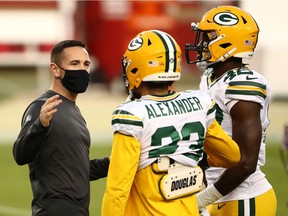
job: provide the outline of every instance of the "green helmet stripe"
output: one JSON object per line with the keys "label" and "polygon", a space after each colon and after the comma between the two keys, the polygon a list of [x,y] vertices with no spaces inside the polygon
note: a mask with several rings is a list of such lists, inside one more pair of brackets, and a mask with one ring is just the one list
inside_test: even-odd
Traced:
{"label": "green helmet stripe", "polygon": [[[172,39],[168,34],[163,34],[163,33],[156,30],[154,31],[153,31],[161,40],[164,46],[166,51],[165,54],[166,61],[165,66],[165,72],[171,71],[171,69],[174,71],[176,71],[176,57],[177,59],[176,52],[177,52],[176,49],[175,43]],[[170,59],[172,60],[173,58],[173,62],[171,61],[170,63]]]}

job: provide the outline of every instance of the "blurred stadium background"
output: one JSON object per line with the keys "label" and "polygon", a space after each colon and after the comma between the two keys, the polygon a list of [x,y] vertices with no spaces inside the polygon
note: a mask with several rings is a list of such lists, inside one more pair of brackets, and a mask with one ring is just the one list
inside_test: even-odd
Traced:
{"label": "blurred stadium background", "polygon": [[[126,97],[122,83],[120,59],[130,39],[140,31],[147,29],[159,29],[169,32],[182,46],[182,53],[185,43],[194,41],[194,36],[189,27],[192,21],[197,22],[205,11],[217,5],[229,4],[242,7],[252,14],[260,26],[260,35],[258,45],[253,61],[249,62],[255,69],[266,76],[271,85],[273,100],[270,107],[270,125],[268,129],[267,144],[267,162],[264,168],[269,180],[275,188],[278,198],[278,216],[288,215],[287,203],[288,199],[288,179],[280,159],[279,148],[283,139],[284,126],[288,121],[288,90],[286,68],[283,67],[286,59],[288,43],[288,27],[283,24],[288,15],[285,10],[288,4],[285,0],[263,1],[259,0],[247,1],[122,1],[68,1],[0,1],[0,150],[0,216],[31,216],[30,205],[32,195],[29,183],[27,166],[20,167],[15,164],[12,155],[12,145],[19,132],[22,113],[30,102],[49,87],[51,79],[48,68],[49,60],[49,52],[53,44],[63,39],[78,39],[84,41],[88,46],[93,62],[93,69],[91,75],[91,83],[86,94],[78,96],[78,105],[87,121],[87,125],[90,130],[92,139],[91,158],[107,156],[110,152],[111,134],[110,126],[111,114],[118,104],[122,102]],[[194,66],[187,65],[184,59],[183,63],[182,80],[174,86],[177,90],[196,89],[199,81],[200,73]],[[100,208],[105,185],[105,179],[91,183],[91,216],[100,216]]]}

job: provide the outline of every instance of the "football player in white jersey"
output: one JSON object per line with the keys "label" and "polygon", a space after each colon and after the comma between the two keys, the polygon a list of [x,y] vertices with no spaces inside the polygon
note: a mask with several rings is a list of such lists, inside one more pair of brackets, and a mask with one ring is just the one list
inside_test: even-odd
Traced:
{"label": "football player in white jersey", "polygon": [[102,216],[120,216],[127,215],[131,216],[166,215],[199,216],[195,193],[200,190],[203,180],[203,173],[198,164],[203,156],[203,147],[207,152],[209,165],[231,167],[240,161],[240,153],[238,145],[225,133],[215,119],[215,110],[214,103],[206,92],[197,91],[175,92],[171,91],[171,85],[180,78],[182,56],[180,48],[174,39],[167,33],[157,30],[149,30],[140,33],[130,42],[122,60],[125,84],[131,99],[120,105],[114,112],[112,118],[113,140],[110,164],[108,173],[106,189],[103,199],[102,208]]}
{"label": "football player in white jersey", "polygon": [[[192,23],[192,28],[196,33],[195,44],[185,44],[185,52],[188,63],[196,63],[205,70],[201,78],[200,89],[206,91],[214,100],[216,104],[216,119],[222,127],[232,138],[239,146],[241,154],[241,161],[235,166],[227,169],[212,167],[205,172],[208,183],[208,188],[197,194],[198,206],[202,208],[209,204],[216,202],[209,206],[210,216],[275,216],[277,207],[276,197],[273,188],[266,178],[260,167],[265,164],[265,146],[266,130],[269,124],[268,113],[268,108],[270,100],[270,88],[266,79],[261,75],[244,64],[243,59],[252,57],[257,43],[259,29],[257,23],[250,14],[237,7],[229,6],[221,6],[212,9],[205,13],[199,23]],[[197,58],[193,59],[190,51],[196,52]],[[221,196],[212,195],[215,193]]]}

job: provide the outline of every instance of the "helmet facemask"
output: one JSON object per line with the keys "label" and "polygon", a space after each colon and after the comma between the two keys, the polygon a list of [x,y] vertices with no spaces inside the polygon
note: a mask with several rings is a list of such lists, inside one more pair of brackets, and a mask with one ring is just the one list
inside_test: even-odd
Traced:
{"label": "helmet facemask", "polygon": [[[192,26],[192,30],[196,32],[196,35],[194,44],[185,44],[185,49],[186,59],[188,64],[195,64],[200,65],[200,69],[202,66],[202,64],[207,66],[215,63],[219,61],[213,62],[208,61],[210,60],[212,56],[209,50],[209,46],[210,46],[214,43],[219,41],[225,37],[225,35],[220,35],[218,36],[216,31],[212,30],[206,31],[208,30],[202,30],[198,28],[198,24],[192,23],[191,26]],[[196,59],[195,57],[192,61],[191,52],[197,52]]]}
{"label": "helmet facemask", "polygon": [[124,86],[126,90],[126,92],[129,96],[130,95],[129,86],[129,81],[126,74],[126,69],[128,65],[128,62],[125,56],[123,56],[121,60],[122,69],[123,71],[123,75],[122,77],[124,82]]}
{"label": "helmet facemask", "polygon": [[[209,39],[208,41],[208,36],[205,31],[203,31],[199,29],[197,24],[193,23],[190,25],[192,26],[192,30],[196,32],[196,36],[195,39],[194,44],[185,44],[185,51],[186,59],[188,64],[193,64],[199,62],[208,60],[211,56],[208,49]],[[193,58],[191,54],[191,50],[194,54],[196,51],[196,59],[194,56],[194,60],[192,60]]]}

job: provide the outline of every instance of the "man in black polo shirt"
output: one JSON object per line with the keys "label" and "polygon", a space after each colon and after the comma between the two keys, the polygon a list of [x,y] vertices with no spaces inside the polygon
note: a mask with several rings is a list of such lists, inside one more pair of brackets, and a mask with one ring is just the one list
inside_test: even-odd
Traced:
{"label": "man in black polo shirt", "polygon": [[89,159],[90,135],[85,121],[76,104],[77,94],[85,92],[89,82],[90,62],[90,58],[85,46],[82,42],[74,40],[66,40],[60,42],[54,46],[51,52],[51,58],[50,69],[53,79],[50,89],[44,93],[30,104],[25,111],[22,118],[21,130],[13,147],[13,154],[16,162],[20,165],[28,164],[30,171],[30,179],[33,193],[32,210],[32,216],[61,216],[65,215],[70,216],[89,216],[90,186],[89,181],[107,176],[109,161],[108,157],[92,160]]}

